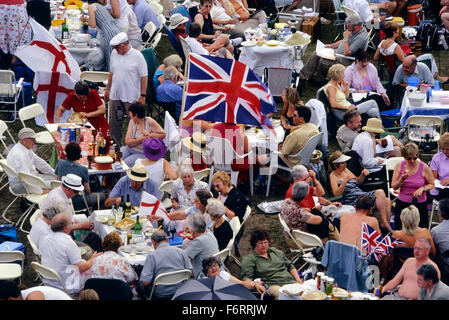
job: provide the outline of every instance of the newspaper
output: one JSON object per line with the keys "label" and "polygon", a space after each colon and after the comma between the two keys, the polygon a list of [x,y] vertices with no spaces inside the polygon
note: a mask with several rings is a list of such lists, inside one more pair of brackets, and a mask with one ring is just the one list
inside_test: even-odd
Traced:
{"label": "newspaper", "polygon": [[316,51],[317,56],[327,59],[331,60],[335,60],[336,59],[334,49],[330,48],[326,48],[324,44],[319,40],[317,40]]}

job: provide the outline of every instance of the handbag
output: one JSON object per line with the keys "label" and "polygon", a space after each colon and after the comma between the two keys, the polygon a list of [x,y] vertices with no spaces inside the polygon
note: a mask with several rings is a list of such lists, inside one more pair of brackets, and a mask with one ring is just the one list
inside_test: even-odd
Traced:
{"label": "handbag", "polygon": [[6,241],[18,242],[17,236],[17,232],[16,227],[11,224],[0,224],[0,243],[2,243]]}
{"label": "handbag", "polygon": [[307,230],[308,232],[316,235],[321,239],[329,237],[329,229],[331,225],[334,229],[336,228],[334,224],[329,220],[327,216],[325,216],[322,212],[315,208],[314,207],[311,211],[312,214],[320,216],[322,218],[322,222],[318,225],[315,225],[306,223]]}

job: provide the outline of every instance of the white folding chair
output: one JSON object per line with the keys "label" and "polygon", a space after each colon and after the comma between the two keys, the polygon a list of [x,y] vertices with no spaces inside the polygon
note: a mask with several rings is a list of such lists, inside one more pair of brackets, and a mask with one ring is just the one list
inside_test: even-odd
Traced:
{"label": "white folding chair", "polygon": [[43,265],[37,262],[32,262],[31,265],[33,269],[37,272],[43,282],[44,279],[56,281],[60,284],[65,292],[70,295],[70,293],[67,289],[59,275],[55,270],[49,267]]}
{"label": "white folding chair", "polygon": [[[439,144],[437,143],[444,131],[444,123],[442,119],[438,116],[415,115],[411,116],[407,119],[407,125],[408,139],[413,142],[419,145],[422,142],[433,142],[438,152],[439,150]],[[420,134],[424,131],[429,132],[428,134]],[[428,139],[426,141],[426,135]]]}
{"label": "white folding chair", "polygon": [[196,171],[194,173],[194,178],[198,180],[202,180],[210,175],[211,168],[207,168],[202,170]]}
{"label": "white folding chair", "polygon": [[[8,122],[15,122],[17,118],[17,105],[20,95],[22,98],[22,104],[25,100],[24,98],[23,83],[24,79],[20,78],[16,84],[15,76],[14,72],[10,70],[0,70],[0,104],[10,105],[14,105],[13,114],[13,120]],[[9,110],[0,110],[0,112],[12,112]]]}
{"label": "white folding chair", "polygon": [[249,160],[250,191],[251,195],[255,194],[254,193],[253,178],[253,152],[251,151],[245,154],[239,155],[234,149],[229,140],[216,137],[209,137],[209,141],[207,145],[209,148],[210,155],[213,162],[209,176],[209,188],[211,187],[212,181],[212,177],[216,169],[217,170],[221,170],[230,173],[231,177],[231,181],[233,185],[237,186],[239,171],[232,171],[231,165],[234,159],[238,159],[243,162],[243,159],[248,156]]}
{"label": "white folding chair", "polygon": [[148,35],[148,37],[146,41],[142,41],[142,46],[145,48],[151,47],[151,41],[155,35],[157,31],[157,29],[153,22],[152,21],[148,21],[150,22],[147,22],[142,31],[142,36],[143,38],[145,31]]}
{"label": "white folding chair", "polygon": [[[80,76],[80,80],[85,80],[98,83],[102,83],[105,87],[106,86],[109,78],[109,72],[99,71],[83,71]],[[109,111],[108,104],[102,99],[103,104],[105,105],[106,111],[106,118],[109,122]],[[99,93],[100,97],[102,98],[104,97],[104,93]]]}
{"label": "white folding chair", "polygon": [[385,169],[386,173],[386,179],[388,192],[388,196],[391,200],[393,195],[394,199],[398,196],[399,192],[394,190],[391,186],[391,181],[390,172],[393,171],[396,164],[403,161],[405,159],[402,157],[391,157],[386,160],[386,165]]}
{"label": "white folding chair", "polygon": [[184,55],[186,58],[190,56],[189,55],[191,51],[191,49],[185,38],[181,37],[179,37],[181,44]]}
{"label": "white folding chair", "polygon": [[52,180],[50,181],[51,189],[54,189],[58,187],[62,186],[62,181],[56,180]]}
{"label": "white folding chair", "polygon": [[232,254],[232,250],[234,246],[236,236],[240,230],[241,226],[240,221],[238,217],[235,217],[231,219],[229,223],[233,232],[233,235],[226,248],[230,251],[229,252],[228,256],[230,256],[240,267],[240,261]]}
{"label": "white folding chair", "polygon": [[437,213],[439,209],[439,201],[433,198],[432,205],[431,213],[429,221],[429,228],[428,226],[429,231],[432,227],[432,226],[440,224],[437,222],[433,222],[433,217],[436,211]]}
{"label": "white folding chair", "polygon": [[152,1],[148,3],[149,5],[152,9],[157,15],[162,14],[163,10],[163,6],[159,3],[156,1]]}
{"label": "white folding chair", "polygon": [[37,256],[40,256],[40,253],[38,248],[35,242],[32,240],[30,235],[28,234],[27,233],[27,238],[32,249],[34,254]]}
{"label": "white folding chair", "polygon": [[[6,141],[6,138],[4,134],[6,131],[9,136],[10,139],[12,140],[13,144],[17,144],[15,140],[11,134],[5,121],[1,120],[0,121],[0,140],[4,147],[4,153],[6,157],[10,150],[8,146],[5,141]],[[7,180],[7,175],[5,171],[4,171],[2,167],[0,167],[0,175],[1,173],[0,181]],[[4,189],[9,183],[8,181],[0,187],[0,191]],[[4,158],[2,154],[0,154],[0,161],[6,161]]]}
{"label": "white folding chair", "polygon": [[274,67],[265,67],[264,72],[262,80],[267,86],[270,90],[271,94],[278,97],[282,96],[283,92],[286,87],[290,87],[292,83],[292,77],[293,69],[288,68]]}
{"label": "white folding chair", "polygon": [[230,255],[230,249],[226,248],[212,255],[214,257],[218,257],[222,263],[222,264],[225,268],[227,271],[227,269],[224,263],[225,263],[226,258]]}
{"label": "white folding chair", "polygon": [[20,180],[22,181],[27,191],[27,195],[25,197],[32,205],[27,209],[26,214],[23,215],[22,221],[20,225],[20,230],[26,233],[29,233],[29,231],[23,229],[23,226],[28,216],[36,206],[40,208],[46,198],[48,194],[41,193],[47,188],[45,182],[42,178],[33,175],[22,171],[19,171],[18,175]]}
{"label": "white folding chair", "polygon": [[154,281],[152,289],[149,297],[148,300],[151,300],[156,286],[161,285],[173,285],[189,279],[191,278],[191,271],[187,269],[182,269],[184,270],[180,270],[171,272],[162,273],[157,276]]}
{"label": "white folding chair", "polygon": [[[281,214],[277,214],[281,225],[284,231],[298,248],[299,249],[290,248],[292,247],[289,248],[292,253],[294,253],[294,255],[292,259],[291,260],[293,264],[297,262],[299,258],[303,256],[304,254],[304,250],[302,246],[296,239],[292,234],[289,227],[282,217]],[[300,270],[304,268],[306,264],[302,265],[298,270]]]}
{"label": "white folding chair", "polygon": [[[305,232],[298,230],[292,230],[292,234],[302,246],[305,253],[319,247],[324,248],[324,246],[320,238],[316,235]],[[304,254],[301,258],[312,266],[312,274],[315,275],[317,271],[317,266],[321,264],[321,261],[317,260],[310,252]]]}
{"label": "white folding chair", "polygon": [[[19,118],[21,121],[24,128],[27,128],[25,121],[36,118],[36,117],[40,116],[44,118],[47,125],[48,121],[46,114],[42,106],[38,103],[34,103],[34,104],[24,107],[19,110]],[[43,146],[50,146],[55,143],[53,138],[50,132],[47,129],[46,131],[36,132],[36,143]]]}
{"label": "white folding chair", "polygon": [[30,223],[32,227],[40,217],[42,212],[42,210],[41,209],[37,209],[31,216],[30,219]]}
{"label": "white folding chair", "polygon": [[[6,218],[6,214],[11,206],[14,204],[17,199],[26,197],[27,193],[17,193],[12,190],[11,186],[10,185],[9,190],[9,191],[15,198],[7,205],[2,214],[2,218],[8,222],[13,223],[12,221]],[[18,175],[16,171],[12,167],[7,164],[7,162],[2,159],[0,162],[0,166],[6,173],[8,177],[9,178],[14,177],[18,177]],[[19,223],[24,216],[23,213],[16,223],[17,224]]]}
{"label": "white folding chair", "polygon": [[[13,279],[20,278],[20,284],[22,281],[22,276],[24,264],[25,256],[23,252],[16,250],[9,251],[0,251],[0,279],[6,280],[7,279]],[[20,261],[20,265],[12,262]]]}

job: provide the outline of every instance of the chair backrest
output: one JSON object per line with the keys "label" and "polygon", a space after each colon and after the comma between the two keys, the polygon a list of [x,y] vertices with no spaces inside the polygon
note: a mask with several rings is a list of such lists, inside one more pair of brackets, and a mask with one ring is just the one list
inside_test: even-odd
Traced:
{"label": "chair backrest", "polygon": [[213,162],[215,168],[219,170],[230,172],[231,170],[231,165],[234,159],[236,159],[239,157],[231,144],[229,140],[218,137],[214,137],[210,136],[207,144],[209,148],[209,153]]}
{"label": "chair backrest", "polygon": [[9,178],[10,177],[17,177],[18,175],[16,171],[13,167],[9,166],[6,161],[0,161],[0,165],[4,171],[5,171]]}
{"label": "chair backrest", "polygon": [[243,218],[242,225],[246,222],[249,217],[251,213],[251,207],[248,205],[246,208],[246,210]]}
{"label": "chair backrest", "polygon": [[180,270],[169,272],[159,274],[155,279],[149,299],[151,299],[154,292],[155,287],[159,285],[173,285],[189,279],[191,278],[191,276],[192,272],[190,270],[186,269],[181,269],[183,270]]}
{"label": "chair backrest", "polygon": [[443,125],[443,121],[440,117],[436,116],[418,115],[412,115],[414,116],[410,116],[407,120],[407,124],[408,126],[412,125],[425,126],[439,126],[441,130]]}
{"label": "chair backrest", "polygon": [[104,81],[108,81],[109,77],[109,72],[97,71],[83,71],[80,76],[80,80],[87,80],[93,82],[99,82],[103,83]]}
{"label": "chair backrest", "polygon": [[283,218],[282,218],[281,214],[278,214],[278,217],[281,225],[285,233],[289,234],[288,235],[299,249],[304,253],[303,251],[303,247],[302,246],[296,239],[292,234],[289,227]]}
{"label": "chair backrest", "polygon": [[38,220],[42,212],[42,210],[40,209],[36,209],[32,216],[30,218],[30,222],[31,226],[33,226],[37,220]]}
{"label": "chair backrest", "polygon": [[51,189],[54,189],[58,187],[62,186],[62,181],[56,180],[52,180],[50,181]]}
{"label": "chair backrest", "polygon": [[18,261],[20,261],[22,269],[23,269],[25,257],[25,255],[23,252],[16,250],[13,250],[9,251],[0,251],[0,263],[8,263]]}
{"label": "chair backrest", "polygon": [[238,217],[234,217],[229,221],[230,225],[233,232],[233,236],[235,237],[239,231],[241,227],[241,225],[240,221]]}
{"label": "chair backrest", "polygon": [[13,71],[9,70],[0,70],[0,97],[12,97],[16,96],[17,91],[15,81],[15,75]]}
{"label": "chair backrest", "polygon": [[314,151],[317,145],[321,143],[323,133],[321,132],[316,135],[312,136],[307,142],[297,155],[291,157],[296,157],[300,158],[300,164],[309,165],[312,154]]}
{"label": "chair backrest", "polygon": [[391,157],[386,160],[386,164],[385,166],[387,187],[389,190],[391,183],[390,172],[393,171],[396,164],[403,161],[405,159],[402,157]]}
{"label": "chair backrest", "polygon": [[360,16],[356,10],[355,12],[355,10],[344,5],[341,5],[342,10],[344,11],[347,16],[354,15],[356,15],[360,17]]}
{"label": "chair backrest", "polygon": [[31,238],[30,234],[27,234],[27,238],[32,249],[34,254],[38,256],[40,256],[40,253],[38,248],[36,244]]}
{"label": "chair backrest", "polygon": [[224,264],[225,259],[230,255],[230,249],[228,248],[226,248],[212,255],[214,257],[218,257],[223,264]]}
{"label": "chair backrest", "polygon": [[264,74],[266,78],[267,85],[270,90],[271,94],[278,97],[282,96],[283,92],[286,87],[290,87],[292,79],[292,75],[293,69],[288,68],[272,67],[268,67],[264,69]]}
{"label": "chair backrest", "polygon": [[300,244],[305,248],[315,247],[319,247],[324,248],[324,246],[320,238],[316,235],[298,230],[293,230],[292,233],[293,235]]}
{"label": "chair backrest", "polygon": [[166,193],[171,194],[172,187],[173,183],[173,180],[165,180],[167,181],[163,181],[161,185],[159,187],[159,191],[162,192],[168,192]]}
{"label": "chair backrest", "polygon": [[27,185],[29,185],[33,187],[44,189],[46,189],[46,185],[43,179],[37,176],[31,175],[33,174],[26,173],[22,171],[19,171],[18,175],[20,180],[24,182],[25,187],[29,193],[33,193],[32,191],[28,189]]}
{"label": "chair backrest", "polygon": [[188,43],[185,38],[181,37],[179,38],[180,40],[182,49],[185,57],[188,57],[191,51],[191,49]]}
{"label": "chair backrest", "polygon": [[133,295],[132,291],[130,287],[127,283],[122,280],[116,279],[90,278],[84,283],[84,289],[92,289],[96,291],[98,295],[100,300],[132,300]]}
{"label": "chair backrest", "polygon": [[156,1],[152,1],[148,3],[150,4],[149,5],[156,14],[161,14],[163,11],[163,6],[157,2]]}
{"label": "chair backrest", "polygon": [[63,287],[65,292],[68,293],[68,292],[62,280],[57,272],[53,269],[49,267],[43,265],[37,262],[32,262],[31,265],[34,270],[40,275],[40,277],[44,279],[58,281],[62,287]]}
{"label": "chair backrest", "polygon": [[322,102],[325,108],[327,114],[333,113],[332,112],[332,111],[330,103],[324,86],[320,88],[319,88],[317,92],[316,99]]}
{"label": "chair backrest", "polygon": [[24,127],[26,127],[24,121],[34,118],[39,115],[44,114],[45,116],[45,112],[42,106],[38,103],[35,103],[28,106],[24,107],[19,110],[19,118],[21,121]]}
{"label": "chair backrest", "polygon": [[209,176],[211,169],[209,168],[207,168],[202,170],[196,171],[194,173],[194,178],[198,180],[201,180]]}
{"label": "chair backrest", "polygon": [[143,39],[145,31],[147,34],[147,35],[146,42],[145,40],[142,44],[145,48],[150,47],[150,45],[156,34],[158,30],[155,25],[152,21],[148,21],[142,30],[141,35]]}
{"label": "chair backrest", "polygon": [[11,134],[5,121],[1,120],[0,121],[0,139],[4,147],[7,150],[8,154],[10,150],[6,144],[4,139],[3,139],[5,131],[6,131],[13,142],[15,144],[17,143]]}

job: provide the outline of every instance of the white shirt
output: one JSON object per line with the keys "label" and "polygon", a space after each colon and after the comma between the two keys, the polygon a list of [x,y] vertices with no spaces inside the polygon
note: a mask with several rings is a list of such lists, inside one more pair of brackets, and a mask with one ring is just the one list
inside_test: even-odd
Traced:
{"label": "white shirt", "polygon": [[74,213],[71,201],[66,195],[62,189],[62,187],[61,186],[54,189],[49,192],[41,207],[42,211],[57,204],[63,207],[64,209],[64,213],[69,214],[71,221],[73,221],[73,217]]}
{"label": "white shirt", "polygon": [[[34,175],[38,175],[39,171],[44,174],[54,174],[53,168],[44,160],[38,156],[31,150],[25,147],[22,143],[18,142],[10,151],[7,158],[7,164],[16,170],[17,174],[20,171]],[[20,179],[16,176],[8,176],[10,182],[20,183]]]}
{"label": "white shirt", "polygon": [[373,139],[371,137],[369,132],[364,131],[355,138],[353,143],[352,150],[355,150],[360,156],[362,160],[362,164],[371,172],[375,172],[381,169],[383,167],[378,165],[378,159],[375,155]]}
{"label": "white shirt", "polygon": [[209,55],[209,53],[201,44],[198,40],[189,36],[185,39],[189,46],[192,53],[194,53],[204,55]]}
{"label": "white shirt", "polygon": [[373,17],[373,13],[370,8],[369,3],[365,0],[344,0],[344,5],[358,12],[363,22],[365,23],[372,20],[374,16]]}
{"label": "white shirt", "polygon": [[22,289],[21,293],[24,300],[26,300],[27,297],[30,293],[38,291],[43,293],[45,298],[45,300],[73,300],[72,298],[63,291],[59,289],[47,286],[38,286],[23,290]]}
{"label": "white shirt", "polygon": [[[78,247],[74,241],[69,235],[62,232],[55,232],[46,236],[42,241],[39,249],[41,254],[41,261],[42,265],[49,267],[55,270],[59,275],[67,290],[71,293],[80,291],[84,285],[85,275],[79,273],[78,267],[75,265],[85,260],[82,259]],[[48,280],[44,280],[44,284],[64,290],[58,281]]]}
{"label": "white shirt", "polygon": [[[127,10],[129,7],[127,0],[119,0],[120,17],[118,18],[114,18],[119,28],[122,31],[126,32],[127,27],[128,29],[129,22],[128,18],[126,14]],[[112,7],[110,3],[110,0],[107,0],[107,3],[105,7],[109,10],[112,10]]]}
{"label": "white shirt", "polygon": [[142,40],[141,35],[141,31],[138,25],[137,18],[134,12],[130,6],[128,6],[127,11],[127,17],[129,22],[128,31],[128,38],[131,40],[136,40],[140,41]]}
{"label": "white shirt", "polygon": [[226,12],[225,10],[217,0],[217,3],[212,6],[210,13],[212,19],[222,20],[223,21],[230,20],[231,18]]}
{"label": "white shirt", "polygon": [[131,103],[136,101],[140,98],[141,90],[141,78],[148,75],[147,65],[144,56],[138,51],[132,48],[125,54],[123,55],[118,54],[115,49],[112,51],[110,61],[110,70],[113,74],[110,92],[110,100],[118,100]]}
{"label": "white shirt", "polygon": [[30,231],[30,235],[31,239],[37,246],[39,249],[41,241],[49,234],[54,232],[51,231],[50,225],[49,225],[41,218],[40,217],[32,227]]}

